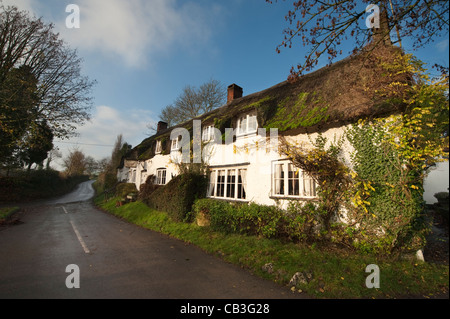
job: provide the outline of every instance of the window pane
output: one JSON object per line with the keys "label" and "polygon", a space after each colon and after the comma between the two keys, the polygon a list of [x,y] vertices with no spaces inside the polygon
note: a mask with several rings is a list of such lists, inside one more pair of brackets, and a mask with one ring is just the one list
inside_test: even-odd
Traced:
{"label": "window pane", "polygon": [[165,169],[161,171],[161,176],[162,174],[161,179],[161,184],[164,185],[166,184],[166,171]]}
{"label": "window pane", "polygon": [[246,199],[246,169],[241,169],[239,170],[238,171],[238,185],[237,183],[238,191],[237,198],[240,199]]}
{"label": "window pane", "polygon": [[248,117],[248,126],[247,131],[248,133],[253,132],[257,130],[257,119],[256,115],[253,115]]}
{"label": "window pane", "polygon": [[224,197],[225,189],[225,170],[219,170],[217,173],[217,191],[216,196],[220,197]]}
{"label": "window pane", "polygon": [[213,133],[213,126],[208,126],[203,129],[202,138],[202,140],[205,142],[207,142],[213,139],[214,138]]}
{"label": "window pane", "polygon": [[216,171],[212,171],[210,177],[210,181],[208,191],[208,196],[215,196],[215,189],[216,175]]}
{"label": "window pane", "polygon": [[247,117],[245,116],[243,117],[241,117],[238,124],[238,133],[241,134],[246,133],[247,131]]}
{"label": "window pane", "polygon": [[235,197],[236,176],[236,172],[233,168],[232,170],[228,170],[227,183],[227,190],[226,197],[233,198]]}
{"label": "window pane", "polygon": [[275,167],[274,182],[275,190],[275,194],[278,195],[284,195],[284,169],[283,171],[284,164],[276,164]]}
{"label": "window pane", "polygon": [[157,141],[156,144],[156,148],[155,153],[161,153],[161,141]]}
{"label": "window pane", "polygon": [[304,191],[303,195],[309,197],[313,197],[317,195],[316,192],[316,187],[315,182],[309,175],[304,172],[303,173],[303,183]]}
{"label": "window pane", "polygon": [[291,195],[298,196],[299,194],[299,170],[296,168],[291,164],[289,164],[288,181],[288,194]]}
{"label": "window pane", "polygon": [[172,141],[172,145],[171,149],[174,150],[178,149],[178,139],[173,139]]}

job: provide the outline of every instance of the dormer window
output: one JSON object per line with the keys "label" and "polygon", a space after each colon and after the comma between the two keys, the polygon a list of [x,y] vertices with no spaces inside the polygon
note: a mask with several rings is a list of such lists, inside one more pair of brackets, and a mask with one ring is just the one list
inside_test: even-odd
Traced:
{"label": "dormer window", "polygon": [[214,140],[214,126],[206,126],[208,127],[204,127],[202,134],[202,141],[204,142],[208,142],[212,140]]}
{"label": "dormer window", "polygon": [[180,143],[179,137],[176,138],[171,140],[171,149],[172,151],[176,151],[179,150],[180,146],[179,143],[180,145],[179,141]]}
{"label": "dormer window", "polygon": [[254,133],[256,133],[258,127],[257,118],[255,114],[247,114],[240,117],[237,122],[237,135],[246,135]]}
{"label": "dormer window", "polygon": [[161,141],[159,140],[157,141],[156,142],[155,154],[160,154],[162,152],[162,148]]}

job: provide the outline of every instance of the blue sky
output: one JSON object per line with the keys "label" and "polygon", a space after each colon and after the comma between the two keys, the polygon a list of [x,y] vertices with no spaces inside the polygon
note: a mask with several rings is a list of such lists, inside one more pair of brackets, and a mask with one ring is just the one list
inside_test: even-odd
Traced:
{"label": "blue sky", "polygon": [[[287,79],[291,66],[301,62],[307,51],[298,41],[298,47],[282,50],[281,54],[276,54],[276,48],[283,38],[282,30],[288,26],[284,17],[292,5],[292,0],[269,4],[261,0],[37,0],[3,0],[3,4],[13,4],[55,24],[55,28],[70,47],[78,50],[78,55],[84,59],[83,73],[98,82],[93,91],[94,102],[91,121],[78,129],[79,136],[56,144],[63,154],[76,147],[97,159],[109,156],[118,133],[123,135],[125,140],[134,146],[141,142],[148,134],[147,124],[156,122],[161,109],[174,101],[186,85],[198,86],[212,78],[220,81],[225,85],[235,83],[243,87],[245,95],[260,91]],[[413,53],[427,63],[439,63],[448,67],[449,44],[447,35],[424,49]],[[72,3],[80,7],[80,29],[69,29],[65,28],[66,6]],[[404,41],[404,47],[408,52],[408,43]]]}

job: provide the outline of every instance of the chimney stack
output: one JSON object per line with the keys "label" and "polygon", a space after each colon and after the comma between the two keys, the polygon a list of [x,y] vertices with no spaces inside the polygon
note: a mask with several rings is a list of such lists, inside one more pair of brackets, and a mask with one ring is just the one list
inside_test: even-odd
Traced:
{"label": "chimney stack", "polygon": [[231,84],[233,85],[228,86],[228,92],[227,99],[227,103],[229,103],[235,99],[240,98],[243,96],[243,89],[237,85],[235,84]]}
{"label": "chimney stack", "polygon": [[166,122],[160,121],[157,124],[157,133],[159,133],[159,132],[167,129],[168,128],[168,124]]}
{"label": "chimney stack", "polygon": [[379,24],[380,28],[373,28],[373,35],[372,35],[374,44],[375,43],[377,43],[381,42],[381,44],[388,45],[392,45],[392,42],[390,36],[390,30],[389,19],[388,14],[386,8],[383,4],[380,4]]}

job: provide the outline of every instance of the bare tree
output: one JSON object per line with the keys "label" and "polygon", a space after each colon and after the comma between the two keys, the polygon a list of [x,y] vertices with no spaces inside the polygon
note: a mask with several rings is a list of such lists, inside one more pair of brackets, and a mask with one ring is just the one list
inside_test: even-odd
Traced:
{"label": "bare tree", "polygon": [[211,80],[201,85],[197,93],[198,102],[197,102],[200,106],[199,110],[201,115],[223,105],[225,101],[226,93],[226,88],[222,83],[215,79],[211,79]]}
{"label": "bare tree", "polygon": [[[422,47],[432,42],[438,37],[448,34],[449,24],[449,2],[445,0],[345,0],[338,1],[329,0],[300,0],[293,3],[291,10],[284,16],[289,25],[284,31],[284,39],[277,48],[278,53],[283,48],[290,48],[298,41],[310,49],[304,61],[291,69],[291,77],[295,79],[305,71],[311,71],[317,64],[321,56],[327,55],[330,64],[337,56],[342,54],[342,47],[345,41],[351,39],[353,46],[350,53],[358,52],[371,40],[374,33],[372,28],[368,28],[366,21],[374,12],[368,5],[376,5],[385,24],[380,25],[379,32],[382,32],[382,38],[394,32],[397,38],[392,43],[401,45],[401,40],[405,38],[409,39],[414,49]],[[270,3],[279,1],[265,0]]]}
{"label": "bare tree", "polygon": [[169,127],[191,119],[221,106],[225,103],[226,93],[226,87],[219,81],[212,79],[203,84],[198,88],[189,85],[184,88],[182,93],[176,98],[173,105],[168,105],[161,111],[160,118],[164,122],[168,123]]}
{"label": "bare tree", "polygon": [[65,169],[64,173],[68,176],[81,176],[85,174],[86,172],[87,167],[86,158],[85,154],[80,150],[78,149],[73,149],[63,160],[63,166]]}
{"label": "bare tree", "polygon": [[176,107],[172,105],[167,105],[166,107],[162,109],[161,113],[159,116],[160,120],[167,123],[169,128],[170,127],[180,122],[181,122],[178,112]]}

